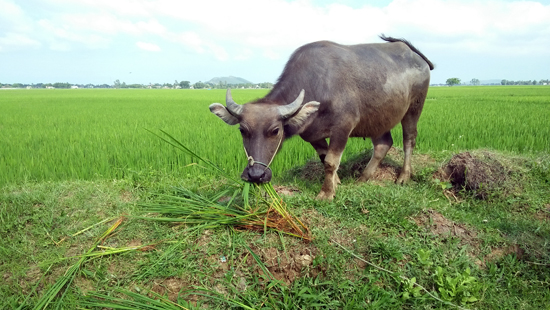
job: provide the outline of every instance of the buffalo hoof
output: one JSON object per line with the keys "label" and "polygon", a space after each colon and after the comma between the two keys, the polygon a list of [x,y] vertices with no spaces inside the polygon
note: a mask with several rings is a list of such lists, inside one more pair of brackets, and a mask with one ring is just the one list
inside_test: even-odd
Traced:
{"label": "buffalo hoof", "polygon": [[334,193],[329,193],[322,191],[317,195],[316,199],[321,200],[325,200],[332,201],[334,197]]}
{"label": "buffalo hoof", "polygon": [[410,173],[401,173],[396,181],[396,185],[397,184],[401,185],[407,183],[410,179]]}

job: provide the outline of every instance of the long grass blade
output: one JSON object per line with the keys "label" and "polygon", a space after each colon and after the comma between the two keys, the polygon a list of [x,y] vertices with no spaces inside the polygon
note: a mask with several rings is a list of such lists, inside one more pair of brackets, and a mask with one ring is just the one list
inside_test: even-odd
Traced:
{"label": "long grass blade", "polygon": [[167,143],[189,155],[198,159],[208,166],[208,167],[229,180],[233,181],[239,187],[243,186],[243,181],[234,178],[222,169],[210,161],[200,156],[184,145],[176,139],[171,135],[164,131],[160,129],[161,132],[169,138],[167,139],[157,134],[150,130],[145,128],[148,131],[159,138],[163,141]]}
{"label": "long grass blade", "polygon": [[59,294],[64,289],[65,289],[61,295],[57,300],[57,309],[61,306],[68,288],[72,283],[78,271],[99,244],[105,240],[122,222],[123,218],[121,217],[112,225],[98,238],[96,240],[91,248],[83,255],[79,258],[78,262],[71,266],[64,275],[57,279],[57,280],[41,297],[33,308],[33,309],[38,310],[46,309]]}

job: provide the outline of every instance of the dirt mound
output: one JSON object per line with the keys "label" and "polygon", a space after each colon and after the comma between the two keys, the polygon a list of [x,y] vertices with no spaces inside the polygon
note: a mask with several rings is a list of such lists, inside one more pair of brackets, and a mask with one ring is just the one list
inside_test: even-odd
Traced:
{"label": "dirt mound", "polygon": [[[341,178],[348,178],[357,179],[360,177],[371,158],[372,157],[364,157],[357,160],[349,161],[342,164],[338,172]],[[384,161],[380,163],[380,164],[372,178],[371,181],[378,181],[389,180],[393,181],[397,180],[397,178],[402,168],[396,164]]]}
{"label": "dirt mound", "polygon": [[295,175],[303,180],[310,181],[322,181],[325,175],[324,171],[324,167],[322,163],[318,160],[309,160],[304,166],[295,168],[290,171],[290,175]]}
{"label": "dirt mound", "polygon": [[[355,179],[359,178],[370,160],[372,156],[372,150],[370,150],[356,155],[341,163],[337,173],[340,179]],[[385,159],[381,162],[372,179],[373,180],[383,181],[388,180],[395,181],[400,173],[402,164],[393,160],[392,158],[398,158],[401,152],[393,147],[388,152],[388,154]],[[324,165],[316,158],[311,160],[310,160],[303,166],[294,168],[288,172],[288,175],[295,176],[303,180],[310,181],[322,182],[325,176]],[[399,162],[403,159],[399,158]]]}
{"label": "dirt mound", "polygon": [[474,156],[468,152],[463,152],[452,157],[448,164],[441,168],[438,174],[443,180],[448,181],[452,184],[455,191],[465,190],[472,193],[478,198],[485,199],[495,190],[501,187],[507,179],[508,171],[494,158],[488,153],[482,153],[481,156]]}

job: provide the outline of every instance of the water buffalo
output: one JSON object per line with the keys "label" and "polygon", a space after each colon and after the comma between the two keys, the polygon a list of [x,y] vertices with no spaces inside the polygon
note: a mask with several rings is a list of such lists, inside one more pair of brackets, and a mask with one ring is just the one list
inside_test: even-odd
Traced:
{"label": "water buffalo", "polygon": [[380,38],[390,43],[343,45],[327,41],[314,42],[300,47],[293,53],[274,87],[265,97],[240,106],[234,102],[228,88],[226,98],[226,107],[218,103],[210,104],[210,111],[230,125],[239,124],[246,153],[249,161],[241,176],[244,180],[258,183],[269,182],[272,174],[268,167],[284,140],[294,135],[298,135],[313,146],[325,166],[325,179],[317,199],[333,199],[337,185],[340,181],[336,173],[345,147],[349,137],[370,137],[374,147],[373,155],[359,179],[364,182],[371,178],[393,143],[390,130],[400,122],[403,128],[404,164],[396,183],[402,183],[408,180],[411,174],[411,154],[416,142],[417,125],[429,87],[430,71],[434,68],[432,63],[408,41],[380,35]]}

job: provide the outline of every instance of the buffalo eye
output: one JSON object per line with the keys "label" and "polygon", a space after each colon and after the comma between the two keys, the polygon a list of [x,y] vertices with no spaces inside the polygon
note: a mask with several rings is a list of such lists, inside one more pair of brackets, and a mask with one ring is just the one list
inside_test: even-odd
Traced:
{"label": "buffalo eye", "polygon": [[242,127],[240,127],[239,130],[241,134],[243,137],[248,135],[248,134],[247,130]]}
{"label": "buffalo eye", "polygon": [[271,131],[271,135],[273,136],[277,136],[279,132],[279,128],[277,128],[279,127],[275,128]]}

